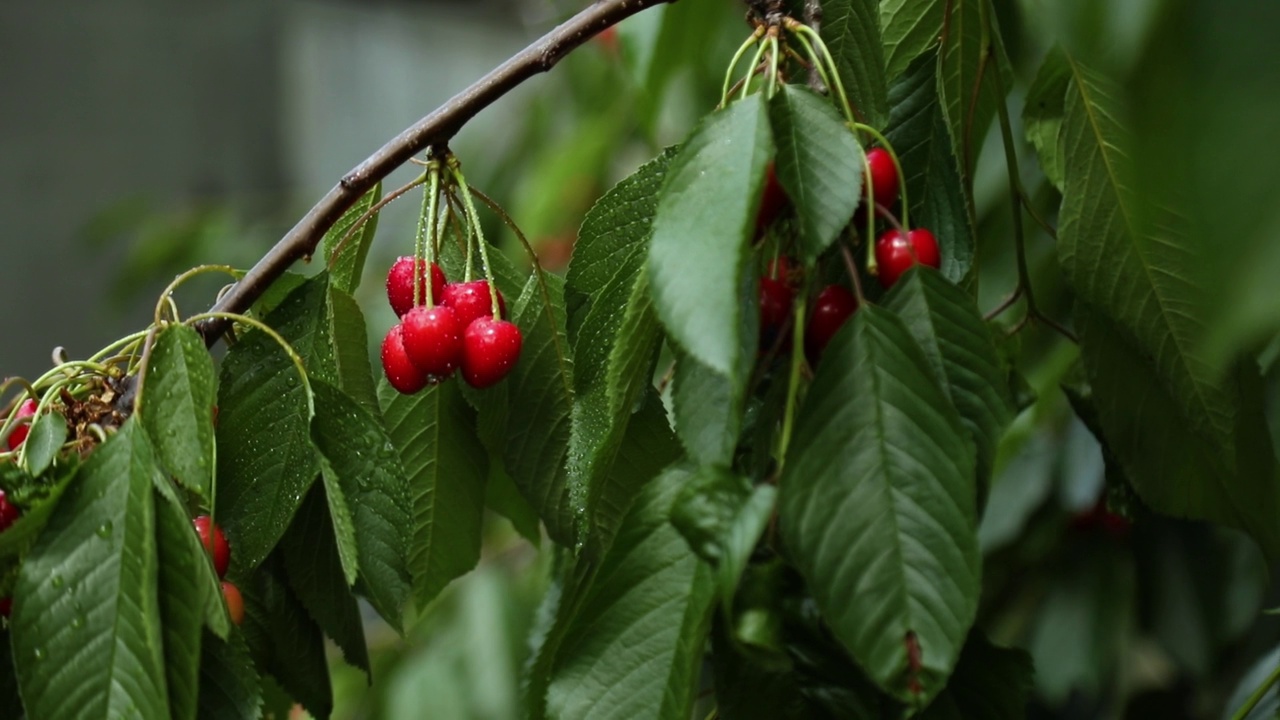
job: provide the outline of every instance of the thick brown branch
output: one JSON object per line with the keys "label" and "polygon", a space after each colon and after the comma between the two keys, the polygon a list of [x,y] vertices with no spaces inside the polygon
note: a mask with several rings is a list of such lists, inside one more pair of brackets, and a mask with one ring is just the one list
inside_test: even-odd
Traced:
{"label": "thick brown branch", "polygon": [[[369,189],[415,155],[429,147],[446,145],[470,119],[529,78],[549,70],[571,51],[605,29],[638,12],[673,0],[600,0],[551,31],[391,140],[349,172],[211,308],[214,312],[243,313],[295,262],[314,253],[325,232]],[[215,344],[230,325],[225,319],[210,319],[199,327],[208,345]]]}

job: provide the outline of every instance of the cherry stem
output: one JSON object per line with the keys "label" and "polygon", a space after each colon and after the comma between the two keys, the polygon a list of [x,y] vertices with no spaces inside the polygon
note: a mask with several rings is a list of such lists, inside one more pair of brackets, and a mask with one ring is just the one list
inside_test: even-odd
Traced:
{"label": "cherry stem", "polygon": [[306,394],[308,409],[308,421],[315,416],[314,400],[313,393],[303,361],[297,353],[288,342],[267,324],[258,320],[241,314],[220,312],[211,310],[188,318],[184,323],[193,326],[203,321],[213,319],[218,319],[233,323],[242,323],[262,331],[275,341],[284,351],[292,362],[296,370]]}
{"label": "cherry stem", "polygon": [[859,308],[867,303],[863,290],[859,274],[851,251],[845,244],[840,243],[841,254],[848,274],[854,289],[855,295]]}
{"label": "cherry stem", "polygon": [[801,372],[801,368],[804,362],[804,322],[806,306],[805,294],[801,294],[793,306],[792,347],[785,409],[778,451],[777,475],[780,477],[784,468],[787,454],[793,431]]}
{"label": "cherry stem", "polygon": [[353,222],[330,254],[327,269],[332,270],[335,262],[347,244],[354,235],[371,218],[392,202],[398,199],[413,189],[426,182],[427,176],[425,172],[413,180],[388,194],[372,206]]}
{"label": "cherry stem", "polygon": [[1232,716],[1232,720],[1245,720],[1260,703],[1266,695],[1280,680],[1280,664],[1278,664],[1267,677],[1251,694],[1244,703]]}
{"label": "cherry stem", "polygon": [[731,92],[732,78],[735,70],[741,59],[752,46],[758,43],[764,32],[764,26],[757,26],[753,32],[739,48],[733,57],[726,71],[723,84],[722,95],[718,107],[722,108],[726,105]]}
{"label": "cherry stem", "polygon": [[[902,226],[908,230],[911,226],[909,220],[909,202],[906,179],[900,159],[892,145],[882,133],[868,125],[859,123],[854,125],[854,129],[863,131],[875,138],[891,157],[897,175],[902,204]],[[869,169],[866,176],[870,178]]]}
{"label": "cherry stem", "polygon": [[770,67],[766,85],[766,98],[772,98],[776,93],[778,88],[779,70],[780,42],[777,36],[776,28],[771,28],[767,36],[766,44],[769,48],[770,60]]}
{"label": "cherry stem", "polygon": [[[209,272],[223,272],[238,280],[239,274],[233,267],[226,265],[216,265],[210,264],[196,267],[179,274],[165,289],[161,294],[157,302],[154,315],[154,323],[158,326],[161,322],[162,309],[166,300],[172,300],[171,296],[182,283],[197,275]],[[174,307],[175,320],[179,320],[175,306]]]}
{"label": "cherry stem", "polygon": [[874,181],[868,156],[864,151],[862,158],[864,169],[864,176],[866,180],[866,197],[870,208],[865,214],[867,218],[866,225],[866,266],[868,274],[878,277],[878,264],[875,254],[875,214],[874,209],[877,204],[874,199]]}
{"label": "cherry stem", "polygon": [[483,232],[472,198],[471,193],[455,155],[450,157],[450,168],[454,179],[459,187],[462,201],[466,212],[466,219],[475,237],[475,242],[480,254],[484,276],[489,283],[492,317],[496,320],[501,320],[501,315],[496,286],[494,282]]}
{"label": "cherry stem", "polygon": [[788,19],[785,23],[787,28],[800,37],[807,37],[812,43],[812,48],[807,42],[803,42],[812,54],[816,47],[815,61],[826,65],[830,73],[830,79],[834,81],[834,87],[841,102],[841,108],[850,124],[858,124],[860,114],[850,101],[834,61],[833,57],[819,33],[812,28],[793,19]]}
{"label": "cherry stem", "polygon": [[425,304],[428,309],[434,307],[430,265],[434,258],[433,236],[435,232],[440,188],[440,171],[438,159],[428,161],[427,175],[429,180],[424,191],[422,206],[415,235],[414,259],[412,265],[413,305]]}
{"label": "cherry stem", "polygon": [[765,51],[769,44],[768,39],[764,42],[760,43],[748,69],[748,74],[741,88],[739,99],[745,98],[749,93],[751,83],[750,80],[758,71],[763,59]]}

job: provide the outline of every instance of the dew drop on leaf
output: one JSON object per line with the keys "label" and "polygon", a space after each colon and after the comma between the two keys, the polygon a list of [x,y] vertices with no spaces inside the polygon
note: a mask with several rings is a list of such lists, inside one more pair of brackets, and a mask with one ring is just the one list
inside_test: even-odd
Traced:
{"label": "dew drop on leaf", "polygon": [[51,584],[53,588],[57,589],[62,587],[64,583],[63,578],[59,575],[54,575],[51,579]]}
{"label": "dew drop on leaf", "polygon": [[110,521],[106,521],[99,526],[96,532],[98,536],[105,539],[111,536],[113,529],[113,523]]}

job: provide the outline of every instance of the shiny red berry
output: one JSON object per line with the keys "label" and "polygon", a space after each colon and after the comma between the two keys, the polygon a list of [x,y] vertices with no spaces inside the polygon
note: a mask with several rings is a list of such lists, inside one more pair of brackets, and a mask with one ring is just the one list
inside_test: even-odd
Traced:
{"label": "shiny red berry", "polygon": [[490,317],[482,317],[473,321],[465,330],[462,374],[468,384],[477,388],[489,387],[503,379],[511,370],[519,359],[522,343],[521,332],[515,324],[504,320],[496,320]]}
{"label": "shiny red berry", "polygon": [[[30,423],[22,423],[14,426],[8,438],[8,446],[10,450],[17,450],[25,441],[30,431]],[[19,420],[33,416],[37,410],[38,404],[35,400],[29,398],[22,403],[17,410],[16,417]]]}
{"label": "shiny red berry", "polygon": [[791,312],[794,299],[794,291],[786,282],[768,277],[761,277],[759,287],[760,333],[760,347],[767,350],[775,343]]}
{"label": "shiny red berry", "polygon": [[[479,280],[471,282],[445,284],[440,303],[453,308],[460,326],[466,329],[471,322],[480,317],[492,317],[492,307],[489,280]],[[500,291],[497,292],[500,316],[506,317],[505,301]]]}
{"label": "shiny red berry", "polygon": [[220,578],[225,576],[230,560],[230,552],[228,543],[221,528],[213,523],[209,515],[201,515],[193,519],[193,524],[206,551],[211,553],[215,569]]}
{"label": "shiny red berry", "polygon": [[[398,317],[403,317],[413,306],[425,304],[426,282],[425,273],[420,269],[424,267],[422,260],[417,265],[422,282],[420,289],[422,295],[417,303],[413,302],[414,280],[413,276],[414,258],[407,256],[402,256],[389,269],[386,285],[389,303]],[[446,281],[445,275],[437,264],[432,263],[430,267],[432,300],[439,303]]]}
{"label": "shiny red berry", "polygon": [[4,491],[0,489],[0,532],[2,532],[10,527],[13,523],[17,521],[21,515],[21,511],[16,505],[9,501]]}
{"label": "shiny red berry", "polygon": [[403,346],[411,362],[420,372],[438,379],[443,379],[452,374],[462,360],[462,328],[453,309],[442,304],[431,308],[423,306],[415,307],[404,316],[402,324]]}
{"label": "shiny red berry", "polygon": [[403,394],[413,394],[423,389],[431,379],[413,364],[406,353],[403,342],[403,325],[397,324],[390,329],[385,337],[381,347],[381,360],[385,376],[392,387]]}
{"label": "shiny red berry", "polygon": [[774,163],[770,162],[766,170],[765,181],[756,220],[756,238],[762,237],[768,228],[778,217],[787,201],[785,192],[777,178]]}
{"label": "shiny red berry", "polygon": [[847,288],[837,285],[829,285],[818,294],[805,331],[805,350],[811,364],[816,364],[825,348],[833,336],[856,310],[858,306],[855,296]]}
{"label": "shiny red berry", "polygon": [[882,148],[875,148],[867,153],[867,161],[870,168],[873,195],[876,202],[888,208],[898,199],[899,191],[899,179],[896,167],[890,154]]}
{"label": "shiny red berry", "polygon": [[243,596],[237,587],[233,584],[227,581],[221,581],[221,588],[222,592],[231,619],[234,624],[238,626],[242,624],[245,612]]}
{"label": "shiny red berry", "polygon": [[913,265],[919,263],[937,269],[940,265],[940,254],[936,238],[928,229],[916,228],[905,234],[895,228],[883,233],[876,243],[875,252],[880,282],[886,289],[892,287],[903,273]]}

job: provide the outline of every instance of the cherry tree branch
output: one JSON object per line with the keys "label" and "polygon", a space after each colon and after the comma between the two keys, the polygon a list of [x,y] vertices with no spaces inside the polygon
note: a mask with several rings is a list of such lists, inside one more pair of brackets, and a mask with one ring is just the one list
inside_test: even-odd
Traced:
{"label": "cherry tree branch", "polygon": [[[468,121],[529,78],[550,70],[571,51],[605,29],[628,17],[651,7],[676,0],[599,0],[515,55],[391,140],[350,171],[227,292],[211,308],[211,313],[244,313],[294,262],[312,255],[325,234],[355,202],[377,183],[418,153],[428,148],[446,145]],[[200,323],[199,329],[207,344],[213,346],[230,326],[229,321],[216,317]]]}

